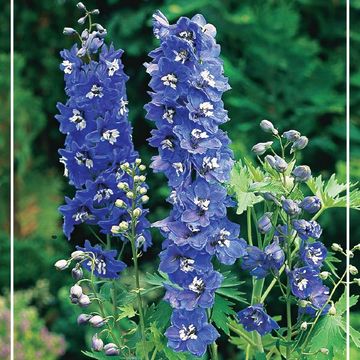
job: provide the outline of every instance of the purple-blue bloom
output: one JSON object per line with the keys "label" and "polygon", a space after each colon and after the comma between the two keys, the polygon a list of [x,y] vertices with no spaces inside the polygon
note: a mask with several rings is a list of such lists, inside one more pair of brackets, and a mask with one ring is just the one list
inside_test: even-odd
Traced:
{"label": "purple-blue bloom", "polygon": [[313,214],[319,211],[322,205],[321,204],[321,200],[316,196],[306,196],[301,202],[299,206],[305,211],[311,214]]}
{"label": "purple-blue bloom", "polygon": [[205,310],[198,308],[193,311],[179,310],[174,310],[171,319],[171,326],[166,330],[165,334],[168,339],[168,346],[176,352],[184,351],[188,351],[192,354],[199,357],[205,354],[208,345],[215,341],[220,336],[214,326],[208,323]]}
{"label": "purple-blue bloom", "polygon": [[237,313],[239,323],[243,325],[244,329],[249,332],[256,331],[262,336],[269,333],[273,330],[279,329],[279,325],[265,312],[262,304],[255,304],[248,307],[241,311]]}
{"label": "purple-blue bloom", "polygon": [[329,303],[325,307],[324,306],[328,300],[329,296],[329,288],[326,286],[321,284],[317,284],[319,285],[314,286],[311,292],[307,298],[306,300],[310,301],[311,305],[304,306],[306,307],[304,308],[299,307],[299,314],[307,314],[315,318],[316,312],[324,307],[325,308],[322,311],[322,315],[325,315],[328,311],[330,307]]}
{"label": "purple-blue bloom", "polygon": [[319,272],[313,268],[308,266],[299,268],[295,268],[293,271],[289,271],[287,275],[288,275],[290,282],[293,295],[301,299],[306,299],[312,292],[314,288],[322,284],[321,280],[319,277]]}
{"label": "purple-blue bloom", "polygon": [[305,241],[302,241],[302,242],[299,253],[300,257],[304,264],[305,265],[316,268],[321,268],[325,259],[327,255],[327,250],[325,246],[319,241],[313,243],[309,243]]}
{"label": "purple-blue bloom", "polygon": [[76,246],[76,249],[85,252],[92,259],[87,259],[81,262],[81,265],[90,272],[93,271],[94,275],[100,278],[114,279],[119,277],[119,273],[126,268],[126,264],[123,262],[116,259],[117,254],[117,250],[103,250],[101,246],[99,245],[92,246],[88,240],[85,240],[84,247]]}
{"label": "purple-blue bloom", "polygon": [[322,233],[322,231],[321,227],[315,220],[307,221],[303,219],[298,219],[300,220],[293,220],[292,224],[294,228],[297,232],[299,236],[302,240],[307,240],[308,238],[319,239]]}

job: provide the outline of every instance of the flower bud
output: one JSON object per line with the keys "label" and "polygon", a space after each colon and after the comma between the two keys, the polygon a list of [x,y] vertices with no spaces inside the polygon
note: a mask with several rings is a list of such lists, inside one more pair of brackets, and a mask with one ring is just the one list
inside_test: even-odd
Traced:
{"label": "flower bud", "polygon": [[147,188],[143,187],[142,186],[139,190],[139,192],[141,195],[145,195],[147,192]]}
{"label": "flower bud", "polygon": [[306,300],[301,300],[299,301],[298,302],[298,306],[302,308],[304,308],[311,304],[312,303]]}
{"label": "flower bud", "polygon": [[133,192],[132,191],[128,191],[126,194],[126,197],[130,199],[133,199],[135,197]]}
{"label": "flower bud", "polygon": [[293,216],[298,214],[302,211],[301,210],[298,205],[294,200],[288,199],[286,199],[282,201],[282,207],[283,209],[288,215]]}
{"label": "flower bud", "polygon": [[331,275],[331,273],[326,271],[324,271],[319,274],[320,279],[325,280]]}
{"label": "flower bud", "polygon": [[283,133],[282,136],[283,137],[287,140],[291,142],[295,141],[300,138],[301,135],[300,132],[299,132],[295,130],[290,130]]}
{"label": "flower bud", "polygon": [[70,296],[73,297],[80,298],[82,295],[83,294],[82,289],[79,285],[75,284],[77,285],[72,286],[70,289]]}
{"label": "flower bud", "polygon": [[128,222],[126,221],[122,221],[119,225],[119,229],[122,231],[124,231],[128,230],[129,226]]}
{"label": "flower bud", "polygon": [[349,258],[353,258],[354,257],[354,253],[350,250],[348,250],[347,252],[346,250],[346,254]]}
{"label": "flower bud", "polygon": [[264,154],[268,148],[269,149],[272,146],[273,142],[274,141],[271,141],[263,143],[258,143],[253,146],[251,150],[253,152],[257,155],[259,156]]}
{"label": "flower bud", "polygon": [[331,305],[331,306],[328,312],[329,315],[336,315],[337,312],[335,307],[333,306],[335,305]]}
{"label": "flower bud", "polygon": [[142,164],[139,166],[140,171],[145,171],[146,170],[146,166]]}
{"label": "flower bud", "polygon": [[136,165],[140,165],[142,161],[140,158],[137,158],[135,161],[135,163]]}
{"label": "flower bud", "polygon": [[78,250],[79,251],[75,251],[71,253],[71,258],[75,260],[82,260],[85,256],[86,255],[84,251]]}
{"label": "flower bud", "polygon": [[78,281],[82,279],[83,277],[83,271],[81,267],[76,267],[74,268],[73,268],[71,273],[74,280]]}
{"label": "flower bud", "polygon": [[123,190],[127,190],[129,187],[127,183],[123,182],[119,182],[117,185],[118,189]]}
{"label": "flower bud", "polygon": [[343,251],[342,247],[338,244],[337,243],[333,243],[331,246],[331,249],[334,251],[339,252],[343,252]]}
{"label": "flower bud", "polygon": [[98,328],[103,326],[106,322],[101,316],[97,315],[95,315],[90,318],[88,322],[94,327]]}
{"label": "flower bud", "polygon": [[80,314],[77,319],[77,323],[78,325],[82,325],[88,323],[89,320],[92,316],[88,314]]}
{"label": "flower bud", "polygon": [[141,198],[142,203],[144,203],[144,204],[148,202],[149,201],[149,197],[147,195],[143,195]]}
{"label": "flower bud", "polygon": [[300,329],[303,331],[307,330],[308,325],[307,322],[303,322],[300,326]]}
{"label": "flower bud", "polygon": [[360,286],[360,278],[355,278],[354,277],[353,282],[359,286]]}
{"label": "flower bud", "polygon": [[292,173],[296,182],[304,182],[308,181],[311,177],[311,171],[309,167],[309,166],[306,165],[296,166]]}
{"label": "flower bud", "polygon": [[139,249],[144,243],[146,239],[145,238],[143,235],[141,235],[137,238],[137,242],[136,244]]}
{"label": "flower bud", "polygon": [[355,266],[351,265],[349,265],[349,271],[351,275],[356,275],[358,274],[358,270]]}
{"label": "flower bud", "polygon": [[274,133],[272,134],[276,135],[278,134],[278,130],[276,129],[275,128],[273,124],[268,120],[262,120],[260,123],[260,128],[265,132],[270,133]]}
{"label": "flower bud", "polygon": [[358,244],[354,246],[352,250],[355,251],[360,250],[360,244]]}
{"label": "flower bud", "polygon": [[144,175],[140,175],[139,178],[140,182],[145,182],[146,180],[146,176]]}
{"label": "flower bud", "polygon": [[119,355],[120,352],[119,349],[116,344],[112,343],[109,343],[105,345],[104,348],[105,355],[110,356]]}
{"label": "flower bud", "polygon": [[120,227],[115,225],[114,224],[111,228],[111,233],[116,234],[122,233],[121,232]]}
{"label": "flower bud", "polygon": [[142,213],[142,210],[139,208],[135,208],[133,212],[133,216],[136,217],[140,217]]}
{"label": "flower bud", "polygon": [[273,169],[275,165],[275,158],[271,155],[266,155],[264,159]]}
{"label": "flower bud", "polygon": [[129,169],[130,165],[128,162],[124,162],[126,163],[120,165],[120,167],[122,170],[126,170]]}
{"label": "flower bud", "polygon": [[258,228],[260,232],[264,234],[270,231],[272,227],[271,220],[272,213],[268,212],[267,211],[258,221]]}
{"label": "flower bud", "polygon": [[66,35],[73,35],[77,33],[75,29],[69,27],[65,27],[63,30],[63,34]]}
{"label": "flower bud", "polygon": [[299,206],[305,211],[311,214],[313,214],[319,211],[322,205],[320,199],[316,196],[306,196],[301,202]]}
{"label": "flower bud", "polygon": [[287,162],[279,156],[277,155],[274,156],[275,161],[273,168],[274,167],[277,171],[282,173],[285,172],[288,166]]}
{"label": "flower bud", "polygon": [[307,146],[308,142],[308,138],[306,136],[302,136],[294,142],[291,148],[290,153],[292,153],[297,150],[301,150],[305,148]]}
{"label": "flower bud", "polygon": [[99,9],[95,9],[91,11],[90,10],[90,14],[95,15],[99,15],[100,13]]}
{"label": "flower bud", "polygon": [[87,18],[87,15],[85,15],[85,16],[78,19],[77,22],[82,25],[84,24]]}
{"label": "flower bud", "polygon": [[91,302],[90,298],[86,295],[82,294],[80,297],[78,302],[81,307],[86,307],[91,304]]}
{"label": "flower bud", "polygon": [[320,348],[320,352],[323,354],[328,355],[329,354],[329,350],[326,348]]}
{"label": "flower bud", "polygon": [[134,181],[135,183],[140,182],[140,176],[136,175],[134,177]]}
{"label": "flower bud", "polygon": [[119,208],[124,208],[126,207],[126,203],[122,200],[121,199],[117,199],[115,202],[115,206]]}
{"label": "flower bud", "polygon": [[87,11],[86,10],[86,7],[85,6],[82,2],[78,2],[76,5],[78,9],[83,10]]}
{"label": "flower bud", "polygon": [[67,267],[68,269],[69,263],[70,265],[69,261],[62,259],[63,260],[58,260],[54,265],[57,270],[61,271],[66,269]]}
{"label": "flower bud", "polygon": [[92,338],[92,348],[93,350],[98,352],[102,350],[104,348],[104,344],[102,340],[100,338],[99,339],[97,334],[95,334]]}

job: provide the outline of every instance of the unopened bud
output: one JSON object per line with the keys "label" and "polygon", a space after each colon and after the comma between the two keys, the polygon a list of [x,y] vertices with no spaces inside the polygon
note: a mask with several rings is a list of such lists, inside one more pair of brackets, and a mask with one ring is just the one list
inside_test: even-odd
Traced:
{"label": "unopened bud", "polygon": [[79,285],[75,284],[77,285],[72,286],[70,289],[70,296],[78,298],[80,298],[82,295],[83,294],[82,289]]}
{"label": "unopened bud", "polygon": [[86,314],[80,314],[77,319],[77,324],[79,325],[83,325],[87,323],[88,323],[89,319],[93,316],[92,315]]}
{"label": "unopened bud", "polygon": [[282,136],[283,137],[287,140],[291,142],[295,141],[300,138],[301,135],[300,132],[299,132],[295,130],[290,130],[283,133]]}
{"label": "unopened bud", "polygon": [[260,218],[257,225],[260,232],[264,234],[269,232],[270,231],[272,227],[271,220],[272,213],[268,212],[267,212]]}
{"label": "unopened bud", "polygon": [[126,197],[130,199],[133,199],[134,197],[134,193],[132,191],[128,191],[126,194]]}
{"label": "unopened bud", "polygon": [[70,265],[69,261],[62,259],[63,260],[58,260],[54,265],[56,269],[61,271],[66,269],[67,267],[68,269],[69,263]]}
{"label": "unopened bud", "polygon": [[320,348],[320,352],[323,354],[328,355],[329,354],[329,350],[326,348]]}
{"label": "unopened bud", "polygon": [[145,182],[146,180],[146,176],[144,175],[140,175],[139,178],[140,182]]}
{"label": "unopened bud", "polygon": [[292,153],[297,150],[301,150],[303,149],[307,146],[308,142],[308,138],[306,136],[302,136],[294,142],[291,148],[290,153]]}
{"label": "unopened bud", "polygon": [[136,165],[140,165],[142,161],[140,158],[137,158],[135,161],[135,163]]}
{"label": "unopened bud", "polygon": [[269,149],[272,146],[273,142],[271,141],[263,143],[258,143],[253,146],[251,150],[253,152],[257,155],[259,156],[264,154],[268,148]]}
{"label": "unopened bud", "polygon": [[95,9],[91,11],[90,10],[90,14],[95,15],[99,15],[100,13],[99,9]]}
{"label": "unopened bud", "polygon": [[126,203],[122,200],[121,199],[117,199],[115,202],[115,206],[119,208],[124,208],[126,207]]}
{"label": "unopened bud", "polygon": [[65,27],[63,30],[63,34],[66,35],[73,35],[77,33],[75,29],[69,27]]}
{"label": "unopened bud", "polygon": [[299,207],[298,203],[291,199],[286,199],[282,201],[282,207],[283,209],[288,215],[293,216],[298,214],[302,211],[301,210]]}
{"label": "unopened bud", "polygon": [[275,165],[275,160],[274,156],[270,155],[266,155],[264,159],[273,169]]}
{"label": "unopened bud", "polygon": [[145,171],[146,170],[146,166],[142,164],[139,166],[140,171]]}
{"label": "unopened bud", "polygon": [[87,18],[87,15],[85,15],[85,16],[78,19],[77,22],[82,25],[84,24]]}
{"label": "unopened bud", "polygon": [[147,203],[149,201],[149,197],[147,195],[143,195],[141,198],[142,203]]}
{"label": "unopened bud", "polygon": [[142,213],[142,210],[139,208],[135,208],[133,212],[133,216],[136,217],[140,217]]}
{"label": "unopened bud", "polygon": [[295,181],[300,182],[304,182],[308,181],[311,177],[311,169],[306,165],[296,166],[292,173],[295,179]]}
{"label": "unopened bud", "polygon": [[343,252],[343,251],[342,247],[338,244],[337,243],[333,243],[331,246],[331,249],[334,251],[339,252]]}
{"label": "unopened bud", "polygon": [[140,176],[136,175],[135,174],[134,179],[135,184],[136,182],[140,182]]}
{"label": "unopened bud", "polygon": [[119,226],[113,225],[111,228],[111,233],[115,234],[119,234],[121,231]]}
{"label": "unopened bud", "polygon": [[358,270],[355,266],[351,265],[349,265],[349,271],[351,275],[356,275],[358,274]]}
{"label": "unopened bud", "polygon": [[85,252],[80,250],[76,251],[75,251],[71,253],[71,258],[75,260],[80,260],[84,258],[85,256]]}
{"label": "unopened bud", "polygon": [[313,214],[319,211],[322,205],[321,204],[321,200],[316,196],[306,196],[301,202],[299,206],[305,211],[311,214]]}
{"label": "unopened bud", "polygon": [[136,244],[138,248],[142,246],[144,243],[146,239],[145,238],[143,235],[140,235],[137,239],[137,244]]}
{"label": "unopened bud", "polygon": [[353,282],[359,286],[360,286],[360,278],[355,278],[354,277]]}
{"label": "unopened bud", "polygon": [[274,167],[277,171],[282,173],[285,172],[288,166],[287,162],[284,159],[277,155],[274,156],[275,161],[273,168]]}
{"label": "unopened bud", "polygon": [[84,295],[80,295],[82,296],[80,297],[78,302],[81,307],[86,307],[91,304],[91,302],[90,298],[86,295],[82,294]]}
{"label": "unopened bud", "polygon": [[119,182],[117,185],[118,189],[123,190],[129,189],[128,188],[128,184],[124,182]]}
{"label": "unopened bud", "polygon": [[276,129],[275,128],[273,124],[268,120],[263,120],[260,122],[260,126],[263,131],[269,133],[274,133],[272,134],[276,135],[278,134],[278,130]]}
{"label": "unopened bud", "polygon": [[128,222],[124,221],[122,221],[121,223],[120,221],[119,228],[121,231],[125,231],[128,230],[129,226]]}
{"label": "unopened bud", "polygon": [[308,305],[312,303],[306,300],[301,300],[299,301],[298,302],[298,306],[302,308],[304,308],[308,306]]}
{"label": "unopened bud", "polygon": [[98,352],[102,350],[104,348],[104,344],[102,340],[100,338],[99,339],[97,334],[95,334],[92,338],[92,348],[93,350]]}
{"label": "unopened bud", "polygon": [[83,271],[81,267],[76,267],[74,268],[73,268],[71,273],[74,280],[78,281],[82,279],[83,277]]}
{"label": "unopened bud", "polygon": [[77,6],[77,8],[81,10],[85,10],[86,12],[86,7],[85,6],[82,2],[78,2],[76,6]]}
{"label": "unopened bud", "polygon": [[328,312],[329,315],[336,315],[337,312],[335,307],[333,306],[335,305],[331,305],[331,306]]}
{"label": "unopened bud", "polygon": [[346,255],[350,258],[354,258],[354,254],[351,250],[347,250],[349,251],[346,251]]}
{"label": "unopened bud", "polygon": [[120,353],[119,349],[116,344],[112,343],[109,343],[105,345],[104,348],[105,355],[112,356],[120,355],[118,354]]}
{"label": "unopened bud", "polygon": [[300,329],[303,331],[307,330],[308,325],[307,322],[303,322],[300,326]]}
{"label": "unopened bud", "polygon": [[88,322],[94,327],[98,328],[103,326],[106,322],[101,316],[97,315],[95,315],[90,318]]}
{"label": "unopened bud", "polygon": [[147,188],[143,187],[142,186],[139,190],[139,192],[141,195],[145,195],[147,192]]}
{"label": "unopened bud", "polygon": [[354,246],[352,250],[355,251],[360,250],[360,244],[358,244]]}
{"label": "unopened bud", "polygon": [[326,271],[324,271],[319,274],[320,279],[325,280],[331,275],[331,273]]}

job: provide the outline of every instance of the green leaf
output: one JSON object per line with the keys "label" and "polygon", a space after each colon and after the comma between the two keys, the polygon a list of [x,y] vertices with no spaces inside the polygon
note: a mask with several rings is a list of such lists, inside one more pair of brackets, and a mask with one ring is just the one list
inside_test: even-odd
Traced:
{"label": "green leaf", "polygon": [[164,301],[160,301],[156,306],[153,304],[148,308],[145,315],[146,319],[146,322],[150,324],[155,322],[159,330],[163,330],[168,326],[172,312],[172,309],[168,302]]}
{"label": "green leaf", "polygon": [[248,301],[241,295],[244,295],[245,294],[237,289],[226,287],[222,287],[216,290],[217,295],[218,294],[237,301],[241,302],[245,304],[248,304]]}
{"label": "green leaf", "polygon": [[[327,208],[342,207],[347,207],[346,194],[342,194],[346,191],[346,184],[339,183],[336,178],[334,173],[327,182],[322,180],[322,176],[321,175],[315,178],[311,178],[306,184],[314,194],[319,197],[322,203],[323,207]],[[357,184],[350,184],[350,192],[349,196],[350,204],[350,208],[360,210],[360,192],[358,188],[353,189]]]}
{"label": "green leaf", "polygon": [[134,308],[133,305],[134,304],[127,304],[123,306],[121,306],[118,308],[121,313],[119,314],[118,319],[119,320],[125,318],[130,318],[134,317],[137,313]]}
{"label": "green leaf", "polygon": [[232,307],[235,304],[232,302],[219,295],[215,295],[215,301],[211,316],[211,320],[215,323],[217,327],[225,332],[225,334],[229,335],[228,318],[229,315],[234,315],[236,314]]}
{"label": "green leaf", "polygon": [[[347,310],[347,297],[346,290],[341,296],[337,302],[335,304],[336,311],[338,315],[340,315],[344,314]],[[359,295],[351,295],[349,298],[349,307],[351,307],[357,304],[359,297]]]}
{"label": "green leaf", "polygon": [[[82,351],[82,353],[86,356],[90,358],[101,360],[108,360],[109,358],[109,357],[104,354],[105,353],[99,352],[94,352],[86,351]],[[124,359],[124,357],[122,356],[112,356],[111,358],[114,359]]]}

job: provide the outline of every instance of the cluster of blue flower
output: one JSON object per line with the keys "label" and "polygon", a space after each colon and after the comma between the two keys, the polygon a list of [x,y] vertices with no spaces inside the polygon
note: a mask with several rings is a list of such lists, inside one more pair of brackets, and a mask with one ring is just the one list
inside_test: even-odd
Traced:
{"label": "cluster of blue flower", "polygon": [[168,345],[176,351],[188,351],[197,356],[203,355],[207,345],[213,342],[219,335],[213,326],[207,322],[206,309],[213,307],[216,288],[220,287],[223,276],[213,269],[212,260],[214,255],[221,263],[230,265],[245,254],[246,241],[239,238],[240,229],[238,225],[230,222],[226,216],[226,207],[232,206],[232,202],[221,183],[228,181],[233,162],[228,135],[217,127],[229,120],[221,99],[223,92],[229,89],[228,81],[223,75],[223,64],[219,58],[220,48],[215,42],[216,28],[206,22],[202,15],[197,15],[190,19],[183,16],[172,26],[160,11],[154,14],[154,33],[161,43],[160,47],[151,52],[152,62],[145,65],[152,78],[150,82],[152,101],[145,106],[148,119],[154,121],[157,128],[152,131],[152,136],[149,140],[150,145],[159,149],[159,155],[154,157],[151,166],[155,172],[164,172],[172,191],[168,200],[173,206],[170,216],[156,224],[166,238],[161,255],[160,271],[165,272],[176,286],[167,286],[165,298],[174,309],[170,327],[166,333],[169,341]]}
{"label": "cluster of blue flower", "polygon": [[[66,205],[59,207],[64,219],[63,231],[69,240],[75,225],[84,223],[99,226],[102,233],[111,236],[117,236],[125,240],[118,228],[119,224],[130,221],[129,209],[132,200],[119,185],[125,183],[132,187],[134,179],[129,169],[136,161],[138,155],[133,146],[131,134],[132,130],[127,118],[128,110],[125,84],[128,78],[124,73],[121,58],[123,51],[114,49],[113,45],[107,46],[103,43],[107,31],[99,24],[92,24],[89,29],[84,30],[81,35],[71,28],[65,28],[64,33],[69,35],[77,34],[81,40],[81,48],[76,43],[71,49],[60,52],[63,59],[60,68],[64,73],[66,93],[68,97],[66,104],[57,104],[60,114],[56,117],[60,124],[60,131],[66,135],[65,148],[60,150],[61,161],[65,166],[65,174],[69,179],[69,183],[75,187],[76,191],[74,198],[66,198]],[[138,218],[136,231],[143,239],[142,243],[144,250],[151,245],[151,238],[148,230],[149,224],[145,217],[147,212],[142,210]],[[77,22],[82,23],[93,13],[97,14],[98,10],[89,13],[81,2],[79,4],[87,14]],[[134,168],[138,174],[138,178],[142,178],[138,164]],[[142,187],[146,188],[146,184],[138,182]]]}

